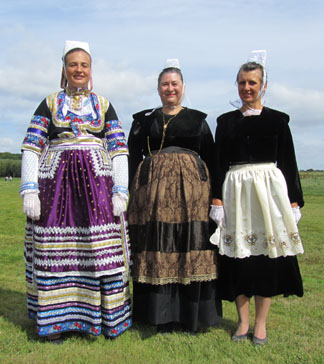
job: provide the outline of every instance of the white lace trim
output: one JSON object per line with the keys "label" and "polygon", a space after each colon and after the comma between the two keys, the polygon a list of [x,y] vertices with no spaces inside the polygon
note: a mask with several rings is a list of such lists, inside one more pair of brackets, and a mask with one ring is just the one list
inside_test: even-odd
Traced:
{"label": "white lace trim", "polygon": [[[98,233],[106,232],[107,233],[99,237],[103,237],[109,234],[113,234],[112,230],[115,231],[120,231],[121,229],[119,224],[111,223],[110,224],[100,225],[88,227],[68,227],[64,228],[56,227],[42,227],[35,224],[34,227],[34,232],[41,235],[46,234],[59,235],[57,234],[72,235],[79,235],[81,234],[86,235],[90,235]],[[58,239],[62,239],[62,237],[58,237]],[[96,240],[98,237],[96,235]],[[68,238],[71,239],[71,237]]]}
{"label": "white lace trim", "polygon": [[82,96],[82,105],[80,110],[76,110],[70,107],[71,102],[71,98],[72,97],[65,93],[65,97],[64,104],[62,109],[62,113],[65,117],[68,112],[69,111],[70,111],[79,116],[87,115],[91,114],[95,119],[97,115],[93,109],[90,99],[90,97]]}
{"label": "white lace trim", "polygon": [[[123,248],[122,250],[121,244],[119,244],[120,246],[116,248],[111,248],[98,251],[96,251],[92,250],[86,253],[84,252],[78,251],[76,250],[72,252],[69,250],[65,252],[60,252],[59,255],[61,257],[67,257],[71,255],[72,254],[79,257],[91,257],[101,256],[107,254],[118,254],[123,253]],[[39,257],[41,256],[56,257],[58,256],[57,249],[53,249],[53,251],[50,251],[45,249],[44,251],[37,250],[37,256]],[[32,257],[32,253],[27,253],[26,255],[30,257]]]}
{"label": "white lace trim", "polygon": [[42,259],[36,258],[34,260],[34,265],[36,265],[40,267],[54,267],[59,266],[59,267],[72,265],[83,266],[85,267],[105,265],[115,263],[123,263],[125,258],[121,255],[103,259],[63,259],[58,261],[55,259],[46,259],[46,262]]}
{"label": "white lace trim", "polygon": [[58,167],[60,163],[61,155],[62,152],[58,151],[53,152],[53,151],[48,150],[47,153],[42,160],[41,165],[39,171],[39,177],[44,179],[45,178],[54,179]]}
{"label": "white lace trim", "polygon": [[70,150],[88,150],[91,156],[93,164],[94,172],[96,176],[113,176],[112,163],[109,155],[107,151],[103,148],[97,145],[91,146],[70,145],[68,146],[55,146],[55,148],[49,148],[46,154],[42,160],[39,172],[39,177],[45,179],[45,178],[54,179],[59,165],[62,163],[61,158],[63,151]]}

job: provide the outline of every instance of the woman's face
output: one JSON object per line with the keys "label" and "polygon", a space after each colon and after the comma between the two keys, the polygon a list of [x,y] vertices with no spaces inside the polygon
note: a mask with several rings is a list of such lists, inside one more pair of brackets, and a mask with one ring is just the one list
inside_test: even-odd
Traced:
{"label": "woman's face", "polygon": [[[238,90],[239,96],[243,103],[250,104],[255,104],[259,98],[259,93],[261,89],[262,85],[262,74],[260,69],[256,69],[248,72],[242,71],[239,73],[238,82]],[[266,84],[264,88],[266,88]]]}
{"label": "woman's face", "polygon": [[86,52],[82,51],[76,51],[67,55],[65,68],[66,70],[66,75],[68,82],[69,88],[75,89],[79,88],[83,88],[87,87],[89,81],[91,76],[91,61],[90,57]]}
{"label": "woman's face", "polygon": [[181,104],[182,97],[183,93],[183,83],[180,75],[176,72],[169,72],[162,75],[158,88],[158,90],[163,106],[176,106]]}

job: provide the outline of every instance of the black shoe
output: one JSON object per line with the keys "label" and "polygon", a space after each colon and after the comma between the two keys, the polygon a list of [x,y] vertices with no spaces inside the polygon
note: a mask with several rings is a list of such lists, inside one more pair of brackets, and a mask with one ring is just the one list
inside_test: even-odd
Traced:
{"label": "black shoe", "polygon": [[172,333],[174,329],[173,324],[174,323],[167,323],[165,324],[161,324],[157,325],[157,333],[166,334]]}
{"label": "black shoe", "polygon": [[52,334],[47,337],[48,341],[49,342],[53,344],[59,345],[63,343],[63,339],[61,334]]}

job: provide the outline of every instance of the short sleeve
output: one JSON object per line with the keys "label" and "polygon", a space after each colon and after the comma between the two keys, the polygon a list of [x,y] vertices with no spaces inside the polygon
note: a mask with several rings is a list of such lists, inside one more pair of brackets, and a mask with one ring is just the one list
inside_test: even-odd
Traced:
{"label": "short sleeve", "polygon": [[113,158],[118,155],[128,155],[128,149],[124,132],[121,123],[118,119],[117,115],[112,105],[110,103],[108,109],[105,115],[105,136],[107,141],[108,151],[111,158]]}
{"label": "short sleeve", "polygon": [[40,155],[48,143],[48,131],[49,125],[51,121],[51,114],[47,104],[46,99],[44,99],[35,112],[32,118],[22,145],[22,150],[29,150],[34,152]]}

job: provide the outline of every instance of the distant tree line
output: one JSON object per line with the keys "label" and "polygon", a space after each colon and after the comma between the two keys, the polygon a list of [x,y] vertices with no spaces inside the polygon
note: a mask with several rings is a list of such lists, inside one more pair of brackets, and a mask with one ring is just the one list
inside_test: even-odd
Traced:
{"label": "distant tree line", "polygon": [[[11,176],[16,178],[20,178],[21,174],[21,158],[22,154],[20,153],[15,154],[7,152],[4,152],[0,153],[0,177]],[[316,175],[317,172],[323,172],[322,170],[318,170],[309,169],[305,170],[300,170],[301,178],[309,177],[312,173],[313,171]]]}
{"label": "distant tree line", "polygon": [[305,170],[300,170],[300,172],[323,172],[323,170],[315,169],[316,170],[312,169],[309,169]]}
{"label": "distant tree line", "polygon": [[21,154],[14,154],[6,152],[2,152],[4,153],[0,153],[0,176],[3,177],[7,176],[10,177],[16,177],[16,178],[21,176]]}

